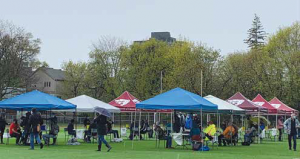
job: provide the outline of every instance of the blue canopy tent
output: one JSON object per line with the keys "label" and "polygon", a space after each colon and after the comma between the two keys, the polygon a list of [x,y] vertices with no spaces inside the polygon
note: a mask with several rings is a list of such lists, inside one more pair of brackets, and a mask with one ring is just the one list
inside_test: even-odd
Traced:
{"label": "blue canopy tent", "polygon": [[[66,101],[51,95],[35,90],[30,92],[26,93],[1,101],[0,102],[0,109],[9,109],[19,111],[29,111],[33,108],[35,108],[40,111],[56,110],[75,109],[76,111],[76,105],[70,103]],[[47,111],[46,113],[46,120],[47,118]],[[76,129],[77,127],[77,121],[76,123]],[[50,114],[50,119],[51,117],[51,112]]]}
{"label": "blue canopy tent", "polygon": [[206,111],[204,110],[210,111],[214,110],[217,111],[218,107],[218,106],[212,103],[198,95],[185,90],[181,88],[175,88],[169,91],[158,95],[154,97],[141,102],[137,104],[136,103],[136,108],[143,109],[167,109],[178,110],[199,111],[201,110]]}
{"label": "blue canopy tent", "polygon": [[[201,114],[201,126],[202,124],[202,111],[218,111],[218,106],[212,103],[198,95],[185,90],[181,88],[175,88],[173,89],[168,91],[164,93],[158,95],[154,97],[141,102],[136,104],[136,108],[141,109],[146,109],[159,110],[159,109],[176,110],[194,112],[200,112]],[[171,114],[171,124],[172,122],[172,116]],[[172,123],[171,125],[171,131],[172,129]],[[141,112],[140,115],[141,117]]]}
{"label": "blue canopy tent", "polygon": [[29,111],[33,108],[35,108],[38,110],[45,110],[43,111],[50,110],[57,110],[72,109],[76,109],[76,106],[68,102],[54,96],[53,96],[36,90],[31,92],[22,94],[15,97],[0,101],[0,109],[9,109],[19,111]]}

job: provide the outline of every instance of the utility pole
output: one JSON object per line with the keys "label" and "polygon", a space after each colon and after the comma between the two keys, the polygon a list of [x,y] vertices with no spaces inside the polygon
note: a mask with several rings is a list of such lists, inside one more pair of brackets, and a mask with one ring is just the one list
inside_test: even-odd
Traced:
{"label": "utility pole", "polygon": [[162,89],[163,85],[162,87],[162,81],[163,77],[162,74],[162,70],[161,72],[161,76],[160,85],[161,89],[160,87],[160,93],[162,93]]}
{"label": "utility pole", "polygon": [[201,93],[200,91],[202,97],[203,94],[203,72],[201,68]]}

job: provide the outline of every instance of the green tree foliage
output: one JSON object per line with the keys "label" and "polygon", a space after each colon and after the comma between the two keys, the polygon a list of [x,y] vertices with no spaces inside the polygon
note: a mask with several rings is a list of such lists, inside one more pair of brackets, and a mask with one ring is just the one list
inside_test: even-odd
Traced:
{"label": "green tree foliage", "polygon": [[[88,64],[85,64],[84,69],[74,64],[70,65],[66,65],[65,70],[69,67],[79,67],[77,71],[68,71],[75,76],[68,76],[69,80],[78,79],[81,86],[79,90],[76,94],[84,93],[107,102],[118,96],[125,90],[129,91],[141,100],[147,99],[161,93],[161,74],[162,76],[162,91],[164,92],[176,87],[180,87],[197,94],[201,94],[201,70],[203,73],[203,96],[211,94],[224,99],[228,98],[237,92],[243,93],[247,98],[252,99],[259,93],[263,95],[268,100],[277,97],[292,107],[296,107],[300,97],[299,91],[300,87],[300,24],[298,22],[289,27],[282,28],[273,35],[269,36],[266,43],[263,42],[264,36],[260,22],[256,15],[253,26],[257,29],[252,29],[249,40],[250,50],[237,52],[221,57],[219,51],[200,43],[194,43],[187,40],[180,40],[172,43],[168,43],[152,39],[143,42],[135,43],[129,46],[125,43],[116,38],[106,37],[102,37],[99,42],[93,45]],[[66,91],[71,90],[72,93],[74,87],[68,87]],[[78,72],[83,73],[78,76]]]}
{"label": "green tree foliage", "polygon": [[124,79],[125,83],[124,88],[129,91],[136,95],[139,99],[146,99],[160,93],[160,83],[161,71],[164,75],[168,69],[169,70],[170,66],[169,62],[166,57],[169,51],[170,46],[166,42],[158,41],[154,39],[141,43],[135,43],[129,47],[127,51],[122,56],[122,72]]}
{"label": "green tree foliage", "polygon": [[298,22],[289,27],[282,28],[275,34],[270,36],[267,43],[259,49],[254,48],[247,52],[230,54],[223,61],[219,63],[220,74],[223,74],[219,78],[220,82],[219,83],[225,87],[218,87],[222,89],[220,96],[226,99],[238,91],[242,92],[247,98],[252,99],[259,93],[261,94],[269,100],[275,97],[277,97],[295,109],[300,98],[299,93],[300,88],[299,83],[300,77],[299,75],[300,71],[299,67],[300,59],[300,26]]}
{"label": "green tree foliage", "polygon": [[34,38],[32,34],[27,32],[22,28],[16,26],[10,23],[0,21],[0,101],[5,94],[11,93],[7,90],[13,90],[19,88],[25,88],[30,83],[31,79],[30,80],[31,74],[31,70],[29,66],[36,61],[36,57],[40,50],[40,40]]}
{"label": "green tree foliage", "polygon": [[85,94],[86,90],[85,88],[86,84],[86,77],[88,73],[87,67],[88,69],[88,67],[86,63],[82,62],[75,63],[71,61],[67,62],[65,62],[62,67],[65,72],[65,78],[68,79],[64,81],[63,86],[63,98],[70,98],[75,97],[79,95]]}

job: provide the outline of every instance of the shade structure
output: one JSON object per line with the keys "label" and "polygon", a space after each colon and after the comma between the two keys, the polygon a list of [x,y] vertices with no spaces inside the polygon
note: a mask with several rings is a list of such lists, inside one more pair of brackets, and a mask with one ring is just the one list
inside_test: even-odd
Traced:
{"label": "shade structure", "polygon": [[218,109],[219,113],[225,112],[223,113],[229,112],[242,113],[246,111],[226,101],[211,95],[207,95],[209,96],[205,96],[204,98],[214,104],[218,105]]}
{"label": "shade structure", "polygon": [[124,92],[118,97],[110,102],[109,103],[109,104],[114,106],[118,108],[123,112],[131,112],[136,111],[136,104],[140,102],[140,100],[135,97],[127,91]]}
{"label": "shade structure", "polygon": [[10,109],[20,111],[27,111],[33,109],[31,108],[35,108],[38,110],[61,110],[76,109],[76,105],[73,104],[61,99],[51,95],[35,90],[34,91],[22,94],[5,100],[0,102],[0,108],[5,109]]}
{"label": "shade structure", "polygon": [[276,114],[281,113],[283,112],[274,107],[266,100],[259,94],[251,101],[254,102],[256,104],[266,108],[268,110],[268,114]]}
{"label": "shade structure", "polygon": [[288,114],[294,113],[298,114],[298,111],[288,106],[282,102],[276,97],[274,97],[269,103],[274,107],[278,109],[279,110],[286,112]]}
{"label": "shade structure", "polygon": [[228,99],[226,100],[230,103],[237,106],[242,109],[244,109],[250,111],[267,111],[267,109],[254,103],[245,97],[239,92],[237,92],[237,93]]}
{"label": "shade structure", "polygon": [[137,104],[136,105],[137,108],[142,109],[159,109],[178,110],[195,110],[193,111],[202,110],[217,110],[218,106],[212,103],[198,95],[185,90],[181,88],[175,88],[173,89],[168,91],[164,93],[158,95],[154,97],[141,102]]}
{"label": "shade structure", "polygon": [[120,109],[115,107],[111,105],[94,98],[90,97],[86,95],[82,95],[66,100],[67,101],[75,105],[77,105],[77,112],[94,112],[97,107],[103,108],[107,110],[112,113],[120,113]]}

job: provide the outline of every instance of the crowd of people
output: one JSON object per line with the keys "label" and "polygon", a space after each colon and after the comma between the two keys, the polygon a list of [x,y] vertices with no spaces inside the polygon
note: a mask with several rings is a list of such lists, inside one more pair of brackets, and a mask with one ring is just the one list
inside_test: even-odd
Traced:
{"label": "crowd of people", "polygon": [[[241,137],[239,133],[240,128],[233,121],[223,121],[220,125],[219,130],[213,121],[208,121],[205,129],[204,127],[203,129],[201,121],[197,114],[174,113],[174,121],[172,126],[168,122],[164,129],[159,122],[154,123],[152,127],[150,127],[148,120],[141,120],[140,123],[134,120],[130,125],[130,130],[129,139],[132,140],[138,136],[140,140],[144,140],[143,135],[148,135],[148,138],[153,138],[155,134],[157,140],[166,140],[166,148],[172,148],[172,132],[190,134],[184,138],[189,142],[190,142],[194,150],[198,149],[206,143],[204,142],[213,140],[218,141],[218,146],[226,146],[229,144],[235,145]],[[50,139],[53,139],[52,145],[57,144],[57,136],[59,132],[59,128],[57,118],[54,113],[51,118],[42,118],[40,113],[38,113],[36,109],[33,108],[31,112],[27,112],[25,116],[22,115],[20,125],[17,119],[13,120],[9,127],[9,135],[16,138],[16,145],[30,145],[30,150],[33,150],[35,144],[39,144],[41,150],[44,146],[40,139],[44,140],[45,144],[50,144]],[[104,136],[108,134],[113,134],[114,138],[120,138],[118,130],[113,130],[113,126],[114,122],[107,117],[98,113],[97,113],[95,118],[91,121],[87,115],[83,122],[85,130],[84,135],[84,141],[91,142],[92,137],[97,138],[98,144],[97,152],[102,150],[102,142],[107,148],[108,153],[112,148],[105,139]],[[278,140],[282,141],[283,130],[287,130],[289,150],[296,150],[296,145],[297,129],[300,128],[300,124],[294,113],[291,117],[284,121],[282,117],[279,117],[276,126],[279,132]],[[257,123],[252,121],[248,118],[242,144],[248,146],[254,142],[255,138],[262,137],[259,133],[266,129],[264,122]],[[4,114],[0,114],[0,143],[3,144],[3,136],[5,132],[5,129],[8,124],[5,119]],[[75,121],[73,118],[67,126],[67,133],[75,138],[76,138],[76,133],[74,125]],[[41,132],[43,124],[43,120],[50,120],[49,133],[43,134]]]}

